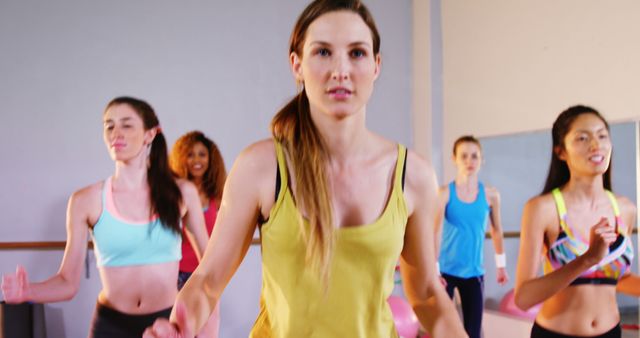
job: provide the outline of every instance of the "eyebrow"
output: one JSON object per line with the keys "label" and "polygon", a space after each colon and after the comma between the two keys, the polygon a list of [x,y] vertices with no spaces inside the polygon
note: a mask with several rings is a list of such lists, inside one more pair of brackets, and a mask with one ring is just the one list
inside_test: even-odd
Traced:
{"label": "eyebrow", "polygon": [[[121,118],[120,121],[125,122],[126,122],[132,119],[131,117],[123,117],[125,118]],[[110,123],[114,123],[116,122],[112,119],[106,119],[105,121],[104,119],[104,124]]]}
{"label": "eyebrow", "polygon": [[[363,46],[367,47],[372,48],[371,44],[367,42],[363,41],[356,41],[351,43],[347,46],[352,47],[359,46]],[[320,40],[316,41],[314,41],[310,42],[310,46],[316,45],[327,46],[331,46],[332,44],[328,42]]]}
{"label": "eyebrow", "polygon": [[[574,132],[576,133],[589,133],[593,132],[591,130],[583,129],[579,129]],[[596,130],[595,129],[596,134],[598,132],[604,131],[608,131],[609,130],[605,127],[603,127]]]}

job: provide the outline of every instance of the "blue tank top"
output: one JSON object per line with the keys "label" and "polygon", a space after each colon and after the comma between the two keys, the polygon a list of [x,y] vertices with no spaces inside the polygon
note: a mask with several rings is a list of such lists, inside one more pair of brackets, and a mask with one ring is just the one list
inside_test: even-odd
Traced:
{"label": "blue tank top", "polygon": [[97,260],[97,266],[102,267],[108,267],[142,265],[179,261],[181,257],[181,234],[172,231],[163,225],[156,216],[148,222],[143,223],[125,220],[117,211],[113,200],[111,177],[105,180],[102,196],[102,212],[91,233]]}
{"label": "blue tank top", "polygon": [[441,251],[439,257],[440,269],[442,273],[462,278],[469,278],[484,275],[483,258],[483,248],[490,207],[487,202],[483,184],[479,183],[477,196],[475,202],[467,203],[459,200],[457,195],[455,182],[450,182],[449,187],[449,200],[446,206],[443,224]]}

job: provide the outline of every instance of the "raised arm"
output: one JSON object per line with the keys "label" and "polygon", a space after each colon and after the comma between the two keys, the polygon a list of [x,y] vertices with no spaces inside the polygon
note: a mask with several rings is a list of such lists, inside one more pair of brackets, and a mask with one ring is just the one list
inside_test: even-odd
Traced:
{"label": "raised arm", "polygon": [[531,200],[526,204],[523,212],[520,243],[520,250],[518,259],[515,288],[515,304],[522,309],[527,309],[546,300],[561,290],[565,288],[585,271],[600,261],[608,253],[608,247],[615,239],[614,227],[610,226],[605,218],[602,219],[590,229],[590,243],[588,251],[562,267],[550,273],[540,277],[537,276],[545,236],[546,228],[553,225],[557,226],[557,222],[552,221],[557,217],[554,203],[550,195],[545,195]]}
{"label": "raised arm", "polygon": [[501,204],[499,191],[493,187],[487,187],[486,192],[487,197],[490,207],[490,225],[489,232],[491,236],[496,256],[496,265],[497,281],[501,286],[508,282],[508,276],[506,270],[506,257],[504,251],[504,240],[502,223],[501,218]]}
{"label": "raised arm", "polygon": [[437,202],[436,181],[433,171],[425,160],[410,152],[407,162],[405,193],[410,215],[406,228],[404,244],[400,262],[402,276],[405,293],[421,323],[434,337],[466,337],[465,333],[453,304],[438,279],[435,266],[436,258],[434,247],[434,236],[435,206]]}
{"label": "raised arm", "polygon": [[190,334],[199,331],[215,307],[222,292],[242,261],[248,250],[260,215],[269,207],[262,204],[272,202],[275,188],[276,166],[274,145],[270,140],[257,143],[245,150],[237,159],[227,179],[215,226],[201,262],[178,295],[174,309],[171,315],[171,325],[163,320],[159,320],[145,332],[144,337],[172,337],[177,332]]}
{"label": "raised arm", "polygon": [[201,260],[207,245],[208,237],[201,205],[197,189],[194,184],[186,180],[180,179],[178,182],[182,195],[185,212],[182,218],[182,222],[183,226],[186,226],[186,233],[199,261]]}
{"label": "raised arm", "polygon": [[66,228],[67,234],[67,239],[63,258],[58,272],[48,279],[42,282],[33,283],[28,281],[27,272],[19,265],[15,274],[3,276],[2,289],[6,303],[36,302],[44,303],[70,300],[77,293],[80,281],[87,249],[88,226],[97,220],[96,214],[100,211],[100,195],[99,183],[76,192],[71,196],[68,203]]}

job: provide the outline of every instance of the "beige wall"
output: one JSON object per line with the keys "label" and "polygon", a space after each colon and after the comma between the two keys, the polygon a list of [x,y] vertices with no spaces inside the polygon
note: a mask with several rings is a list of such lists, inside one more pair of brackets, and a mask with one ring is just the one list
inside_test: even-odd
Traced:
{"label": "beige wall", "polygon": [[[577,103],[592,105],[614,122],[640,117],[640,2],[633,0],[609,2],[593,0],[535,1],[514,1],[484,0],[480,1],[442,1],[444,97],[444,154],[448,158],[449,148],[457,136],[469,133],[478,136],[498,135],[549,128],[556,116],[562,109]],[[452,162],[445,158],[445,180],[453,177]]]}
{"label": "beige wall", "polygon": [[431,158],[432,154],[432,148],[431,127],[432,123],[431,98],[430,49],[430,27],[429,23],[430,9],[428,0],[413,0],[412,5],[412,116],[413,149],[421,155],[427,158]]}

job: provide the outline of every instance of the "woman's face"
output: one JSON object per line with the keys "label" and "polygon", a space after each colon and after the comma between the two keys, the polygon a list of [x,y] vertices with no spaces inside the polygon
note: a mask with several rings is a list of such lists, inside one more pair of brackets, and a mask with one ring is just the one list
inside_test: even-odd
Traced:
{"label": "woman's face", "polygon": [[303,82],[308,96],[312,113],[317,111],[340,119],[364,111],[373,89],[374,82],[378,76],[380,68],[380,60],[379,55],[374,55],[373,50],[372,34],[369,28],[358,14],[350,11],[335,11],[322,15],[312,22],[308,28],[302,50],[302,56],[292,52],[291,59],[292,68],[297,80]]}
{"label": "woman's face", "polygon": [[459,174],[465,176],[469,176],[477,174],[479,172],[481,165],[481,149],[476,143],[472,142],[460,142],[456,147],[456,152],[453,159]]}
{"label": "woman's face", "polygon": [[155,135],[152,130],[145,131],[143,122],[141,118],[132,107],[127,104],[117,104],[108,108],[103,117],[103,138],[112,159],[116,161],[125,161],[130,160],[138,156],[146,155],[144,151]]}
{"label": "woman's face", "polygon": [[207,148],[200,142],[198,142],[193,145],[187,156],[187,164],[189,175],[189,177],[201,179],[209,168],[209,152]]}
{"label": "woman's face", "polygon": [[587,176],[604,174],[609,166],[612,148],[609,132],[604,122],[595,114],[585,113],[575,118],[567,134],[564,138],[564,147],[560,149],[558,155],[560,159],[566,162],[572,174],[574,173]]}

